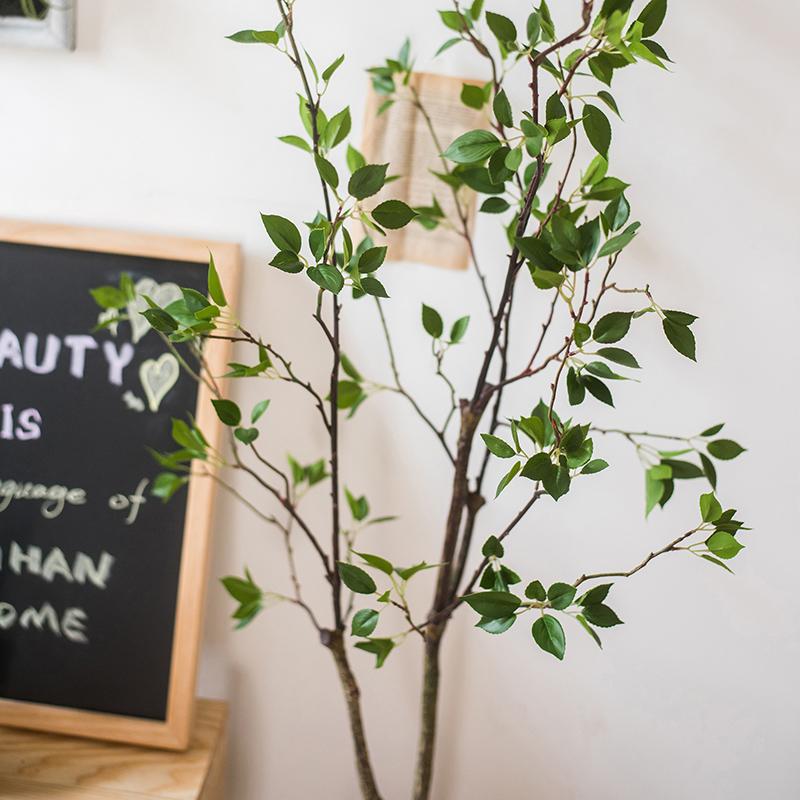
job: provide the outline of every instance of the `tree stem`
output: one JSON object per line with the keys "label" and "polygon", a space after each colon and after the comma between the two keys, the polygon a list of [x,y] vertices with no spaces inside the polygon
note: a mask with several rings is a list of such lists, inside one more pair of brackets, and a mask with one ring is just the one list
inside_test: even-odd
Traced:
{"label": "tree stem", "polygon": [[356,767],[362,796],[366,800],[381,800],[370,760],[362,715],[359,688],[349,663],[342,633],[340,630],[323,632],[325,636],[329,637],[326,643],[333,656],[337,669],[348,712],[351,734],[354,746]]}
{"label": "tree stem", "polygon": [[414,800],[427,800],[430,796],[435,748],[440,670],[439,660],[442,636],[444,629],[442,624],[431,626],[426,632],[426,640],[424,654],[421,706],[421,720],[413,796]]}

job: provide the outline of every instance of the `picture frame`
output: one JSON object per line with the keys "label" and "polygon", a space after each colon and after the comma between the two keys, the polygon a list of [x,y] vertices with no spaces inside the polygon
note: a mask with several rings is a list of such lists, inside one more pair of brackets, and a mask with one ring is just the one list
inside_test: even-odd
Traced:
{"label": "picture frame", "polygon": [[54,0],[43,12],[41,18],[30,18],[23,13],[24,5],[23,0],[0,0],[0,46],[6,45],[45,49],[64,49],[72,51],[76,46],[76,0]]}
{"label": "picture frame", "polygon": [[[207,584],[215,488],[198,478],[190,478],[182,537],[166,716],[163,721],[0,698],[0,724],[55,733],[182,751],[188,746],[195,705],[196,676],[202,633],[205,588]],[[240,252],[238,244],[85,228],[0,220],[0,242],[97,253],[122,255],[208,264],[209,252],[213,253],[218,273],[229,298],[234,298],[239,290]],[[209,389],[201,384],[198,389],[195,417],[212,448],[221,447],[223,427],[213,410]],[[210,339],[204,356],[209,367],[216,375],[223,375],[229,360],[230,342]]]}

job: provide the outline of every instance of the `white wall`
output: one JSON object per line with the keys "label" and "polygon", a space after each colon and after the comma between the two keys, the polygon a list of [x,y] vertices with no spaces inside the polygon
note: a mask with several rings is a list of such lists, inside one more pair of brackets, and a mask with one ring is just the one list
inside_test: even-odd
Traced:
{"label": "white wall", "polygon": [[[536,650],[523,627],[493,641],[473,629],[466,613],[448,634],[435,797],[450,800],[486,797],[609,800],[792,797],[800,792],[798,693],[797,497],[794,324],[797,308],[795,189],[797,182],[794,32],[800,22],[798,7],[783,0],[756,14],[745,0],[676,3],[661,38],[677,63],[671,76],[645,67],[620,76],[614,90],[626,120],[615,133],[616,171],[632,180],[635,214],[645,224],[620,273],[626,284],[650,280],[661,303],[699,313],[700,367],[671,352],[659,333],[643,320],[636,333],[645,381],[617,389],[619,414],[591,406],[595,420],[690,433],[723,419],[751,451],[722,472],[721,497],[735,500],[755,528],[733,578],[698,560],[670,555],[615,591],[615,605],[628,624],[607,634],[603,653],[578,631],[569,631],[568,656],[563,665]],[[317,182],[302,156],[277,143],[274,137],[297,130],[292,77],[267,49],[237,47],[221,37],[240,28],[273,24],[271,4],[252,1],[226,2],[81,0],[76,54],[0,49],[0,215],[13,217],[228,239],[241,242],[247,259],[241,317],[287,351],[304,373],[324,377],[323,344],[310,319],[308,286],[265,266],[272,249],[259,224],[259,210],[307,219],[317,206]],[[230,604],[212,583],[201,690],[232,701],[231,799],[354,798],[356,789],[334,670],[303,617],[290,608],[275,608],[241,634],[230,631]],[[572,578],[583,570],[628,567],[694,520],[695,487],[646,524],[642,521],[641,476],[635,456],[618,441],[597,442],[615,469],[586,482],[557,505],[542,501],[508,549],[518,570],[544,580]],[[400,398],[371,399],[344,433],[346,481],[381,513],[403,513],[403,522],[366,534],[362,546],[401,560],[436,558],[445,502],[447,466]],[[365,85],[362,69],[397,49],[403,35],[413,33],[423,69],[441,38],[429,3],[298,0],[299,32],[320,63],[346,52],[333,103],[350,102],[359,128]],[[375,759],[387,800],[409,796],[420,653],[411,640],[377,673],[356,653]],[[421,299],[450,316],[481,307],[471,276],[404,264],[386,269],[390,315],[402,345],[401,366],[428,408],[440,409],[444,394],[428,377],[426,343],[417,319]],[[287,589],[280,543],[244,510],[223,499],[218,512],[214,576],[249,565],[261,583]],[[255,382],[237,389],[242,402],[273,396],[264,440],[307,460],[324,454],[323,434],[295,392]],[[347,351],[364,373],[385,378],[385,358],[370,305],[347,308]],[[495,285],[501,273],[501,239],[482,219],[478,246]],[[486,334],[476,315],[469,339],[475,348],[453,358],[453,374],[465,392],[470,380],[470,357]],[[485,511],[481,537],[503,525],[523,496],[517,488],[506,503]],[[435,67],[456,74],[475,74],[478,64],[457,47]],[[519,319],[535,326],[542,298],[531,292]],[[545,383],[517,393],[517,414],[537,399]],[[323,489],[309,505],[309,516],[324,521]],[[301,565],[316,580],[316,563],[301,547]],[[324,610],[324,588],[309,589],[310,599]],[[423,603],[433,579],[418,578]]]}

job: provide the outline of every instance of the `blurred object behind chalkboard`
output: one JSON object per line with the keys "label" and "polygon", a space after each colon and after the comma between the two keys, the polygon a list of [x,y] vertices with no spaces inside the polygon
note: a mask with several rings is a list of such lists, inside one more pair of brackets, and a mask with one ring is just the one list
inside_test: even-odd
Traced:
{"label": "blurred object behind chalkboard", "polygon": [[12,45],[38,48],[75,50],[75,16],[77,0],[58,0],[54,2],[47,0],[0,0],[0,45]]}
{"label": "blurred object behind chalkboard", "polygon": [[[191,720],[209,545],[214,486],[192,480],[166,505],[150,493],[156,475],[163,471],[146,449],[173,450],[172,421],[195,417],[211,448],[219,448],[221,431],[206,385],[199,386],[179,365],[180,358],[189,365],[197,355],[170,349],[139,313],[148,296],[163,307],[182,297],[181,286],[205,293],[209,251],[213,252],[228,298],[235,298],[239,251],[235,245],[0,221],[0,396],[0,724],[178,749],[186,746]],[[135,290],[120,320],[92,330],[99,312],[88,290],[118,284],[124,273]],[[225,373],[230,343],[215,339],[205,346],[202,356],[215,376]]]}

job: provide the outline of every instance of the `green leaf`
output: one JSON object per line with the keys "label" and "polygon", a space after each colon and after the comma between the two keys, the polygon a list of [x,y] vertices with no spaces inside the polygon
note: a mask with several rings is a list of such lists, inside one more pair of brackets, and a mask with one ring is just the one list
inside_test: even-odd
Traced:
{"label": "green leaf", "polygon": [[463,41],[460,37],[455,37],[445,41],[438,49],[435,54],[434,57],[438,56],[447,50]]}
{"label": "green leaf", "polygon": [[167,472],[163,472],[156,476],[150,491],[152,495],[159,498],[165,503],[184,485],[188,483],[188,478],[184,476],[179,476],[173,473]]}
{"label": "green leaf", "polygon": [[645,514],[647,517],[650,513],[661,500],[665,491],[665,485],[663,481],[659,476],[658,467],[654,467],[645,471],[645,485],[646,501]]}
{"label": "green leaf", "polygon": [[594,105],[586,104],[584,111],[583,122],[584,130],[590,142],[597,152],[607,158],[612,136],[612,131],[609,121],[604,112]]}
{"label": "green leaf", "polygon": [[703,472],[700,467],[690,462],[673,459],[663,459],[661,467],[667,467],[671,473],[669,477],[676,479],[694,479],[703,477]]}
{"label": "green leaf", "polygon": [[442,155],[457,164],[469,164],[484,161],[503,145],[500,141],[491,131],[481,130],[473,130],[458,136]]}
{"label": "green leaf", "polygon": [[240,604],[246,604],[262,598],[262,590],[249,579],[245,579],[234,576],[228,576],[221,579],[221,583],[230,596]]}
{"label": "green leaf", "polygon": [[178,329],[178,324],[169,313],[162,309],[157,308],[149,308],[141,312],[152,328],[163,333],[170,333]]}
{"label": "green leaf", "polygon": [[290,251],[279,251],[270,262],[270,265],[275,267],[285,272],[295,274],[302,272],[305,266],[297,253]]}
{"label": "green leaf", "polygon": [[671,310],[664,310],[665,317],[672,322],[678,325],[689,326],[699,318],[694,315],[679,311]]}
{"label": "green leaf", "polygon": [[339,180],[338,172],[332,163],[319,154],[315,154],[315,163],[319,174],[323,181],[334,189],[338,188]]}
{"label": "green leaf", "polygon": [[257,403],[253,408],[251,414],[251,423],[255,424],[263,415],[266,411],[270,404],[270,399],[266,399]]}
{"label": "green leaf", "polygon": [[355,636],[362,636],[366,637],[370,636],[377,626],[379,619],[379,612],[372,609],[363,609],[356,612],[352,620],[351,630],[351,634]]}
{"label": "green leaf", "polygon": [[385,228],[392,229],[398,229],[403,227],[419,215],[404,202],[397,200],[387,200],[378,205],[372,212],[372,216],[376,223]]}
{"label": "green leaf", "polygon": [[344,286],[344,277],[337,268],[327,264],[319,264],[318,266],[310,268],[307,272],[308,277],[316,284],[322,288],[332,292],[337,295]]}
{"label": "green leaf", "polygon": [[253,44],[259,43],[264,44],[274,45],[278,43],[280,37],[278,32],[269,30],[257,31],[259,30],[245,29],[225,37],[230,40],[238,43]]}
{"label": "green leaf", "polygon": [[606,344],[618,342],[628,333],[633,315],[632,312],[611,312],[600,319],[596,324],[594,330],[594,338],[597,342]]}
{"label": "green leaf", "polygon": [[343,380],[338,383],[337,391],[338,401],[338,408],[343,409],[350,408],[357,404],[363,397],[363,391],[359,383],[352,381],[347,381]]}
{"label": "green leaf", "polygon": [[450,336],[450,343],[459,343],[463,338],[466,333],[470,320],[470,316],[464,316],[457,319],[451,327]]}
{"label": "green leaf", "polygon": [[667,9],[667,0],[651,0],[643,10],[637,20],[642,23],[642,37],[647,38],[652,37],[660,28],[665,18]]}
{"label": "green leaf", "polygon": [[707,539],[705,543],[708,548],[715,556],[726,560],[734,558],[744,547],[735,538],[732,534],[724,531],[716,531]]}
{"label": "green leaf", "polygon": [[358,259],[358,269],[361,274],[367,274],[376,271],[384,262],[388,249],[385,245],[380,247],[372,247],[367,249],[362,252]]}
{"label": "green leaf", "polygon": [[371,576],[362,569],[354,565],[339,561],[337,564],[338,572],[342,581],[351,591],[361,594],[371,594],[375,592],[377,587]]}
{"label": "green leaf", "polygon": [[601,215],[601,218],[605,227],[609,231],[615,231],[620,229],[627,221],[630,215],[630,207],[623,193],[611,201]]}
{"label": "green leaf", "polygon": [[213,254],[210,254],[207,280],[208,292],[213,302],[220,306],[225,307],[227,303],[215,264]]}
{"label": "green leaf", "polygon": [[536,579],[528,584],[525,590],[525,594],[526,598],[542,602],[547,598],[546,592],[541,582]]}
{"label": "green leaf", "polygon": [[383,284],[377,279],[370,276],[368,276],[361,279],[361,287],[364,292],[369,295],[382,298],[388,298],[389,296]]}
{"label": "green leaf", "polygon": [[590,363],[585,366],[585,371],[597,377],[612,380],[630,380],[625,376],[621,375],[612,371],[608,365],[603,362],[595,361]]}
{"label": "green leaf", "polygon": [[[357,555],[364,560],[364,562],[388,575],[391,575],[395,569],[391,562],[377,555],[369,554],[352,551]],[[354,513],[354,517],[358,520],[364,518]]]}
{"label": "green leaf", "polygon": [[395,571],[404,581],[408,581],[413,576],[422,571],[438,568],[441,565],[435,564],[428,564],[424,561],[410,567],[404,568],[396,568]]}
{"label": "green leaf", "polygon": [[708,443],[708,452],[714,457],[720,460],[730,460],[734,459],[742,453],[745,452],[745,448],[741,447],[737,442],[727,439],[719,439]]}
{"label": "green leaf", "polygon": [[352,173],[365,166],[366,165],[366,161],[362,153],[352,146],[353,145],[348,144],[346,155],[346,161],[348,170]]}
{"label": "green leaf", "polygon": [[513,614],[505,618],[494,619],[487,617],[482,617],[475,626],[491,634],[496,635],[504,633],[513,625],[517,618]]}
{"label": "green leaf", "polygon": [[479,110],[483,107],[486,101],[486,97],[481,87],[473,84],[463,83],[460,98],[462,103],[468,107]]}
{"label": "green leaf", "polygon": [[516,28],[513,22],[509,18],[499,14],[487,11],[486,16],[487,25],[498,40],[503,43],[514,42],[517,36]]}
{"label": "green leaf", "polygon": [[569,607],[575,598],[576,588],[572,585],[561,582],[556,582],[549,587],[547,595],[551,607],[556,610],[563,610]]}
{"label": "green leaf", "polygon": [[554,478],[558,469],[552,462],[549,455],[544,452],[534,454],[527,462],[521,472],[522,476],[535,481],[541,481],[550,480]]}
{"label": "green leaf", "polygon": [[600,249],[598,253],[598,257],[603,257],[612,255],[624,249],[635,237],[637,232],[640,227],[640,223],[636,222],[628,226],[622,234],[608,239]]}
{"label": "green leaf", "polygon": [[566,381],[569,403],[574,406],[579,405],[583,402],[585,398],[586,388],[581,378],[574,368],[570,367],[568,371]]}
{"label": "green leaf", "polygon": [[495,96],[493,103],[493,108],[494,114],[498,122],[505,127],[509,127],[513,126],[513,114],[511,105],[505,92],[502,88]]}
{"label": "green leaf", "polygon": [[348,193],[357,199],[363,199],[375,195],[384,185],[386,181],[386,173],[389,163],[377,165],[366,165],[355,170],[350,179],[348,185]]}
{"label": "green leaf", "polygon": [[324,147],[329,150],[334,148],[344,140],[350,132],[352,124],[349,107],[347,107],[332,117],[325,125],[322,137]]}
{"label": "green leaf", "polygon": [[117,287],[108,285],[110,286],[103,286],[90,289],[90,294],[98,305],[104,309],[120,309],[127,305],[129,299],[124,291]]}
{"label": "green leaf", "polygon": [[562,263],[557,260],[552,254],[546,243],[540,238],[532,236],[517,239],[516,244],[520,253],[534,265],[546,271],[559,271],[562,267]]}
{"label": "green leaf", "polygon": [[426,332],[433,338],[437,339],[442,338],[444,326],[443,321],[439,313],[432,307],[422,304],[422,325]]}
{"label": "green leaf", "polygon": [[463,599],[479,614],[490,619],[501,619],[512,615],[518,608],[521,602],[518,597],[508,592],[487,591],[466,595]]}
{"label": "green leaf", "polygon": [[[364,496],[356,497],[345,487],[345,493],[349,508],[353,517],[356,521],[362,521],[369,515],[369,506],[367,500]],[[362,554],[356,553],[369,562],[369,558],[376,558],[383,567],[388,566],[390,571],[386,574],[390,574],[393,568],[391,564],[382,559],[370,556],[368,558]],[[377,563],[372,566],[378,566]]]}
{"label": "green leaf", "polygon": [[606,177],[591,187],[590,190],[584,193],[584,198],[590,200],[611,201],[622,195],[630,185],[614,177]]}
{"label": "green leaf", "polygon": [[510,458],[516,455],[514,448],[499,437],[489,434],[480,434],[487,448],[491,453],[500,458]]}
{"label": "green leaf", "polygon": [[394,642],[390,639],[370,639],[370,640],[356,643],[355,647],[362,650],[376,655],[376,668],[380,668],[384,664],[386,659],[394,647]]}
{"label": "green leaf", "polygon": [[597,603],[584,606],[584,617],[594,626],[605,628],[612,627],[623,623],[611,608],[601,603]]}
{"label": "green leaf", "polygon": [[568,467],[565,463],[561,463],[551,474],[542,480],[542,485],[549,495],[556,501],[566,494],[569,490],[571,483],[570,472]]}
{"label": "green leaf", "polygon": [[499,197],[490,197],[484,200],[479,210],[484,213],[490,213],[494,214],[503,213],[509,209],[510,207],[509,203],[504,199]]}
{"label": "green leaf", "polygon": [[469,10],[470,17],[475,21],[479,19],[483,10],[484,0],[473,0]]}
{"label": "green leaf", "polygon": [[600,15],[607,19],[615,12],[619,12],[620,16],[626,14],[632,5],[632,0],[604,0],[603,4],[600,10]]}
{"label": "green leaf", "polygon": [[218,417],[225,425],[234,427],[240,424],[242,415],[238,405],[233,401],[225,399],[213,399],[212,404],[216,412]]}
{"label": "green leaf", "polygon": [[339,67],[343,63],[345,59],[345,55],[343,54],[337,58],[327,67],[323,70],[322,75],[322,79],[324,82],[328,82],[332,76]]}
{"label": "green leaf", "polygon": [[595,459],[588,462],[581,471],[581,474],[589,475],[598,473],[609,467],[608,463],[602,459]]}
{"label": "green leaf", "polygon": [[268,215],[262,214],[261,218],[268,235],[274,244],[282,251],[288,251],[296,254],[300,251],[302,242],[300,233],[296,226],[289,220],[283,217],[276,215]]}
{"label": "green leaf", "polygon": [[665,335],[670,343],[678,352],[691,360],[696,361],[696,344],[694,335],[688,326],[676,323],[667,318],[662,320],[662,325]]}
{"label": "green leaf", "polygon": [[722,561],[713,556],[706,554],[702,554],[701,557],[706,560],[722,568],[731,574],[735,574],[731,568]]}
{"label": "green leaf", "polygon": [[260,433],[258,429],[254,427],[244,428],[246,427],[237,427],[234,432],[235,437],[241,442],[246,445],[249,445],[257,439]]}
{"label": "green leaf", "polygon": [[597,354],[605,359],[624,366],[637,369],[641,368],[635,357],[630,353],[622,348],[608,347],[598,349]]}
{"label": "green leaf", "polygon": [[621,118],[620,112],[616,102],[613,96],[608,92],[604,90],[600,90],[598,93],[598,97],[619,117]]}
{"label": "green leaf", "polygon": [[509,151],[505,158],[504,164],[506,168],[512,172],[516,172],[519,168],[522,162],[523,156],[521,148],[517,147]]}
{"label": "green leaf", "polygon": [[515,462],[511,469],[503,477],[498,484],[496,491],[495,497],[498,497],[500,494],[508,485],[519,472],[522,466],[521,462]]}
{"label": "green leaf", "polygon": [[563,660],[565,652],[565,637],[563,629],[559,621],[554,617],[550,615],[543,615],[534,622],[532,628],[532,636],[539,647],[543,650],[553,655],[559,660]]}
{"label": "green leaf", "polygon": [[486,557],[493,557],[502,558],[504,554],[504,549],[502,544],[496,536],[492,535],[485,542],[482,548],[482,554]]}
{"label": "green leaf", "polygon": [[701,432],[700,437],[706,437],[713,436],[719,433],[723,428],[725,423],[721,423],[710,427]]}
{"label": "green leaf", "polygon": [[702,520],[705,522],[713,522],[719,518],[722,513],[722,509],[721,505],[715,496],[713,492],[701,495],[699,503]]}
{"label": "green leaf", "polygon": [[582,627],[592,638],[598,646],[602,649],[602,642],[600,638],[594,629],[590,626],[585,617],[581,614],[577,614],[575,617]]}
{"label": "green leaf", "polygon": [[597,378],[585,373],[582,377],[583,384],[590,393],[598,400],[612,407],[614,406],[613,397],[611,392],[607,385]]}
{"label": "green leaf", "polygon": [[699,453],[699,457],[702,465],[703,471],[713,489],[716,489],[717,481],[717,473],[712,461],[703,453]]}
{"label": "green leaf", "polygon": [[573,340],[578,347],[582,347],[591,337],[591,330],[590,326],[584,323],[578,322],[574,324],[573,333]]}
{"label": "green leaf", "polygon": [[440,11],[438,12],[443,23],[447,27],[458,32],[464,31],[470,27],[469,20],[463,15],[455,11],[451,11]]}
{"label": "green leaf", "polygon": [[583,606],[603,603],[613,585],[614,584],[603,584],[592,588],[581,597],[578,602]]}

